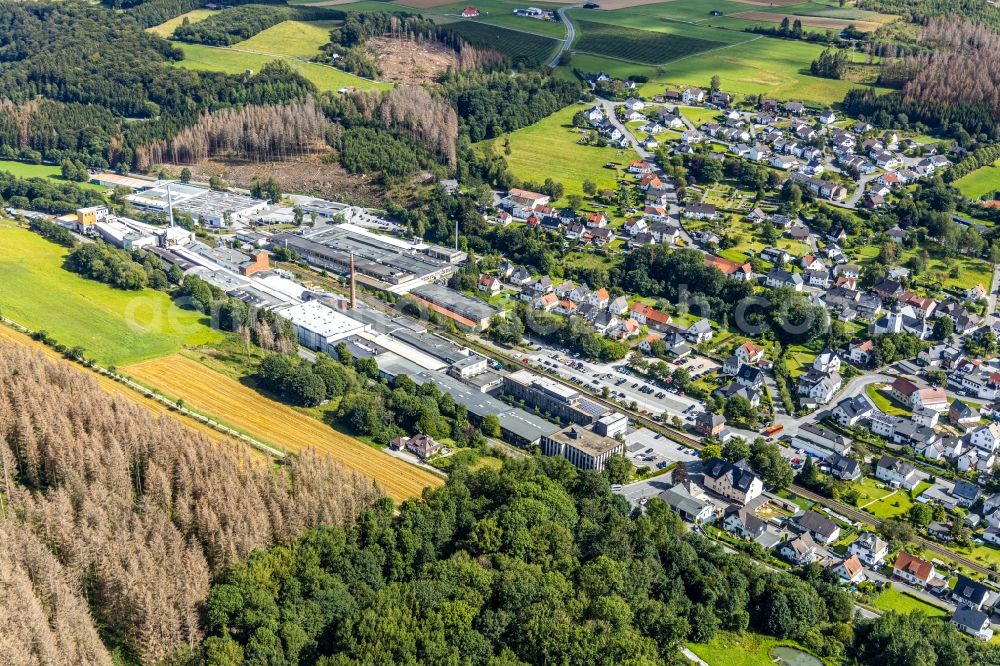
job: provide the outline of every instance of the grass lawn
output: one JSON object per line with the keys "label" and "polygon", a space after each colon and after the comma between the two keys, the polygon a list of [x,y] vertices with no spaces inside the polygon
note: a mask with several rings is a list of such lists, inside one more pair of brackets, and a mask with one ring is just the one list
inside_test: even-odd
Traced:
{"label": "grass lawn", "polygon": [[64,345],[85,347],[86,356],[104,364],[120,365],[169,354],[187,346],[209,345],[222,340],[223,334],[206,326],[203,315],[176,307],[166,293],[147,289],[140,292],[122,291],[67,271],[60,266],[67,250],[7,221],[0,221],[0,246],[6,249],[0,259],[0,273],[3,277],[0,292],[0,310],[7,317],[34,330],[45,330],[56,340]]}
{"label": "grass lawn", "polygon": [[[220,48],[176,42],[175,45],[182,49],[185,57],[176,65],[194,70],[222,72],[232,74],[241,74],[248,69],[258,73],[266,64],[277,57],[240,51],[232,48]],[[347,73],[332,67],[300,60],[285,56],[278,56],[287,64],[313,83],[322,91],[335,91],[344,87],[352,87],[360,90],[383,89],[393,88],[392,84],[370,81]]]}
{"label": "grass lawn", "polygon": [[816,352],[800,345],[790,345],[786,357],[786,361],[789,372],[793,378],[805,374],[812,366],[813,361],[815,360]]}
{"label": "grass lawn", "polygon": [[168,20],[158,25],[147,29],[146,31],[160,36],[166,38],[172,37],[174,31],[183,24],[185,17],[192,24],[202,21],[214,13],[214,10],[204,9],[196,9]]}
{"label": "grass lawn", "polygon": [[242,42],[236,44],[231,47],[237,50],[275,55],[310,58],[318,54],[322,46],[329,42],[329,31],[342,22],[338,21],[302,21],[288,20],[273,26]]}
{"label": "grass lawn", "polygon": [[[518,178],[539,183],[548,178],[563,183],[565,195],[582,194],[583,181],[589,179],[597,185],[598,190],[606,188],[616,189],[618,174],[638,157],[633,150],[590,146],[577,143],[582,135],[572,125],[572,117],[577,111],[588,109],[588,105],[571,105],[530,126],[517,130],[509,135],[511,155],[505,156],[511,170]],[[500,138],[477,144],[481,146],[492,143],[499,154],[503,154],[504,138]],[[611,162],[620,166],[615,169],[605,168],[605,164]]]}
{"label": "grass lawn", "polygon": [[719,111],[715,110],[707,109],[696,107],[681,107],[680,111],[682,116],[688,119],[697,127],[704,123],[716,121],[720,116]]}
{"label": "grass lawn", "polygon": [[902,613],[921,612],[932,618],[948,619],[950,614],[943,609],[891,587],[881,593],[874,603],[875,607],[884,611],[896,611]]}
{"label": "grass lawn", "polygon": [[[758,37],[749,42],[726,46],[671,62],[660,68],[622,65],[619,69],[647,75],[650,81],[639,89],[639,94],[646,96],[661,94],[667,85],[674,87],[693,85],[707,87],[713,75],[719,74],[722,89],[739,96],[761,93],[781,99],[794,99],[826,106],[841,101],[848,90],[861,86],[852,82],[814,77],[809,72],[810,63],[823,51],[822,45],[763,37]],[[572,65],[584,71],[592,71],[590,62],[574,57]],[[611,74],[607,59],[597,59],[595,72],[602,67]]]}
{"label": "grass lawn", "polygon": [[[720,631],[709,644],[689,643],[687,647],[710,666],[729,666],[737,664],[741,666],[773,666],[775,660],[770,651],[779,646],[787,646],[801,650],[802,648],[794,643],[758,634],[724,632]],[[823,664],[820,660],[816,659],[816,664]]]}
{"label": "grass lawn", "polygon": [[867,395],[878,409],[891,416],[910,416],[911,411],[903,407],[891,397],[886,389],[886,385],[870,384],[865,389]]}
{"label": "grass lawn", "polygon": [[569,267],[592,268],[604,268],[609,270],[621,261],[621,256],[604,256],[588,252],[573,251],[567,254],[563,259],[562,264]]}
{"label": "grass lawn", "polygon": [[989,198],[993,198],[994,193],[1000,190],[1000,159],[992,164],[982,167],[967,174],[953,183],[965,195],[977,201],[986,194]]}
{"label": "grass lawn", "polygon": [[62,177],[60,167],[46,164],[32,164],[11,160],[0,160],[0,171],[7,171],[18,177],[25,178],[39,177],[48,178],[62,184],[72,184],[80,187],[97,191],[104,192],[109,188],[90,183],[79,183],[66,180]]}
{"label": "grass lawn", "polygon": [[[913,503],[909,492],[904,489],[894,489],[881,482],[869,477],[864,477],[853,486],[860,492],[858,507],[870,512],[878,518],[883,519],[897,517],[908,512]],[[931,486],[928,482],[921,482],[914,490],[915,497]]]}

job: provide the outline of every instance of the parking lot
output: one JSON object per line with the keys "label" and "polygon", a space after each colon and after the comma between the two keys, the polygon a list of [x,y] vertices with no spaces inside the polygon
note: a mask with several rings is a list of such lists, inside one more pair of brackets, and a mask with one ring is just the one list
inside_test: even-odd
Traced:
{"label": "parking lot", "polygon": [[628,456],[637,467],[645,467],[651,469],[660,469],[676,462],[686,463],[697,459],[697,452],[692,449],[683,446],[665,437],[646,428],[640,428],[629,433],[625,437],[626,451]]}
{"label": "parking lot", "polygon": [[[625,407],[634,401],[638,411],[651,416],[659,416],[665,419],[677,416],[689,423],[693,422],[694,416],[703,406],[699,401],[682,395],[673,388],[660,386],[642,377],[632,374],[623,361],[611,364],[594,363],[574,358],[554,349],[542,346],[540,350],[523,357],[539,371],[556,375],[600,395],[606,386],[610,398]],[[713,362],[704,359],[708,364]]]}

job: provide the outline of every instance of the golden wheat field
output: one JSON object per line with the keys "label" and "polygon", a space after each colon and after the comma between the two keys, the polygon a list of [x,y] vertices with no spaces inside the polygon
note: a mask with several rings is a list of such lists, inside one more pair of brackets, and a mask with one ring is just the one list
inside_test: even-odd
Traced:
{"label": "golden wheat field", "polygon": [[329,455],[343,464],[376,480],[394,500],[399,501],[419,495],[424,487],[442,485],[443,480],[434,474],[377,450],[287,406],[262,396],[252,389],[189,358],[174,354],[123,368],[124,373],[172,398],[182,398],[186,405],[263,441],[293,452],[310,448]]}

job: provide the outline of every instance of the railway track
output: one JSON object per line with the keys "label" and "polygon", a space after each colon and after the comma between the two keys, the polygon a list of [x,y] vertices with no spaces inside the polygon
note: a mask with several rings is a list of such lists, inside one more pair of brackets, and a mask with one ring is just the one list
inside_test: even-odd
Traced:
{"label": "railway track", "polygon": [[[817,494],[799,486],[791,485],[789,490],[802,497],[827,507],[851,519],[877,527],[882,521],[855,508]],[[930,551],[947,558],[971,570],[990,578],[998,574],[986,567],[954,552],[935,542],[917,536],[914,542]]]}

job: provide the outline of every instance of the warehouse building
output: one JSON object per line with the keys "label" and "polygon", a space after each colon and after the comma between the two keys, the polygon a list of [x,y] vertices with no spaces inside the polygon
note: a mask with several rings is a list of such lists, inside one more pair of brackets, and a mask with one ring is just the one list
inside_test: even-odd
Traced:
{"label": "warehouse building", "polygon": [[334,355],[336,343],[362,332],[367,328],[364,324],[318,301],[312,300],[276,311],[277,314],[291,321],[296,331],[300,344],[312,350]]}
{"label": "warehouse building", "polygon": [[434,284],[429,284],[412,290],[410,294],[416,298],[423,304],[437,312],[470,329],[480,330],[487,329],[493,317],[501,314],[499,310],[490,306],[482,300],[470,297],[450,288]]}
{"label": "warehouse building", "polygon": [[127,196],[127,200],[140,210],[168,215],[169,206],[179,213],[185,214],[205,226],[220,228],[230,227],[235,223],[245,223],[266,209],[268,205],[267,201],[236,193],[213,190],[208,188],[177,182],[159,184]]}
{"label": "warehouse building", "polygon": [[504,376],[503,393],[555,417],[562,421],[590,426],[610,410],[582,397],[579,391],[569,386],[526,370],[521,370]]}

